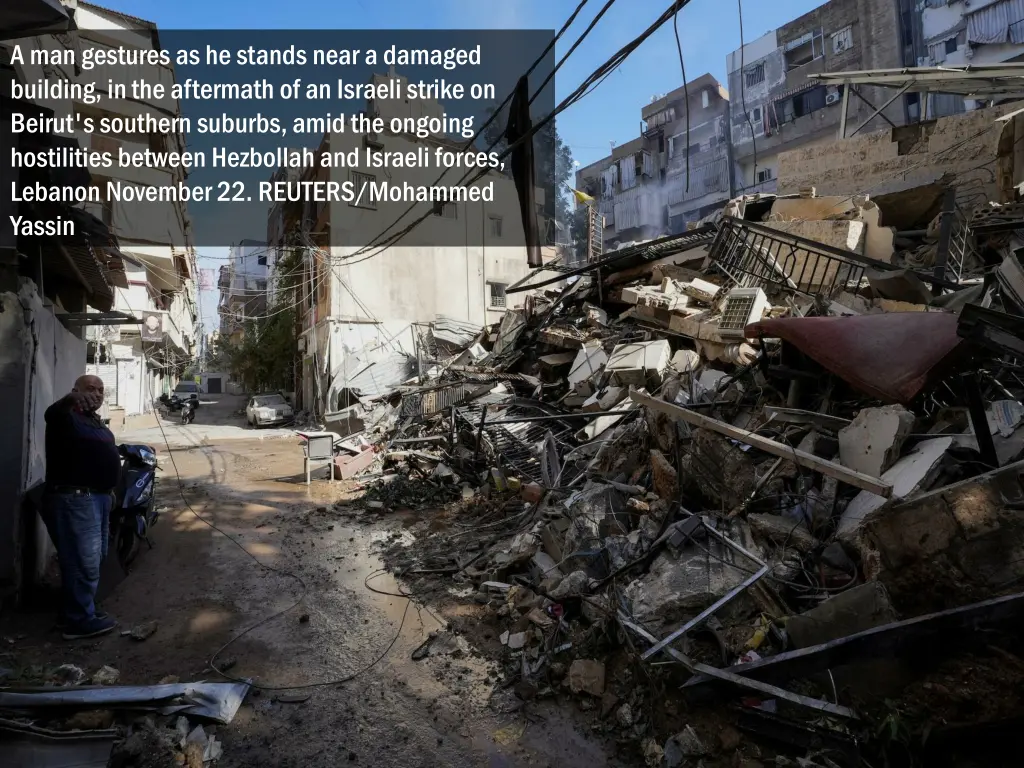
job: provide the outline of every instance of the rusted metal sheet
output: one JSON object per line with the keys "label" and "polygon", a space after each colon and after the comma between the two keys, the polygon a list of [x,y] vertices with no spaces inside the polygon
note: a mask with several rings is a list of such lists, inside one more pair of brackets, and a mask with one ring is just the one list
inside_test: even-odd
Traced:
{"label": "rusted metal sheet", "polygon": [[906,312],[846,317],[815,317],[770,319],[751,324],[746,329],[748,337],[781,338],[861,392],[891,403],[909,403],[928,386],[947,374],[969,354],[969,346],[957,337],[957,316],[947,312]]}

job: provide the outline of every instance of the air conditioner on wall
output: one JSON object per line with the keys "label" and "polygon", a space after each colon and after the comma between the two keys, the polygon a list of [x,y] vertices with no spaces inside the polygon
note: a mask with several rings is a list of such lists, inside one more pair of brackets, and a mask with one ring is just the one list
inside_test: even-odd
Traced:
{"label": "air conditioner on wall", "polygon": [[826,105],[830,105],[835,104],[839,102],[841,97],[839,93],[827,93],[825,100]]}

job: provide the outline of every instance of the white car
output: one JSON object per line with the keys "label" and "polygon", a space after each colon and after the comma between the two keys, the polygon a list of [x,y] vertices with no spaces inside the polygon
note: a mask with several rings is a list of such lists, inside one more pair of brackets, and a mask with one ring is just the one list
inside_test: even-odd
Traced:
{"label": "white car", "polygon": [[294,413],[291,406],[281,394],[266,394],[254,396],[250,399],[246,408],[246,419],[248,424],[254,427],[259,427],[277,425],[288,423],[294,421]]}

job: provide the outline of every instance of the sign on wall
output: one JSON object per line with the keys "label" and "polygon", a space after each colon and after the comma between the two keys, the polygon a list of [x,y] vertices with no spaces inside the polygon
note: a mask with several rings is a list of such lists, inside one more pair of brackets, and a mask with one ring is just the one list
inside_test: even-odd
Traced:
{"label": "sign on wall", "polygon": [[142,341],[149,342],[162,342],[164,338],[163,325],[163,314],[156,312],[143,312],[143,322],[140,329]]}

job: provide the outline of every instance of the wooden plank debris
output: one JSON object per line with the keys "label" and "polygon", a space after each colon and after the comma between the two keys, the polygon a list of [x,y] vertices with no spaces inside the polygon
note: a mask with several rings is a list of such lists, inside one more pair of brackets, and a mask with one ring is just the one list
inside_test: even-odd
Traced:
{"label": "wooden plank debris", "polygon": [[892,494],[892,485],[874,477],[864,474],[781,443],[685,408],[633,391],[629,396],[634,402],[694,426],[708,429],[773,455],[790,460],[799,465],[822,473],[853,486],[885,498],[890,498]]}

